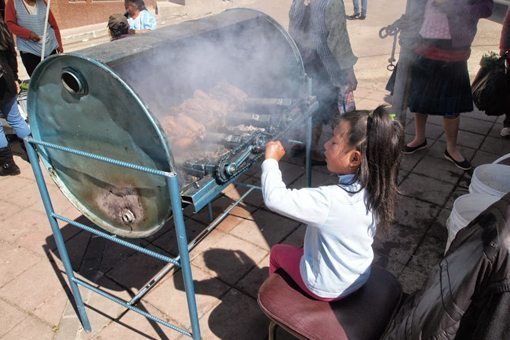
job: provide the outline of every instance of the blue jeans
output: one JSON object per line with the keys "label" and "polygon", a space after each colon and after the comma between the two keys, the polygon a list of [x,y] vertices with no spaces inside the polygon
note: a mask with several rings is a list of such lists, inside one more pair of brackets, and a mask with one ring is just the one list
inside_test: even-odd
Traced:
{"label": "blue jeans", "polygon": [[[16,97],[14,97],[8,101],[4,105],[0,104],[0,114],[5,117],[10,126],[15,130],[16,134],[19,138],[24,138],[31,133],[30,128],[21,116],[19,112]],[[8,142],[5,136],[4,130],[2,125],[0,123],[0,148],[4,148],[8,146]]]}
{"label": "blue jeans", "polygon": [[359,0],[353,0],[354,12],[354,14],[360,14],[364,16],[366,16],[367,12],[367,1],[369,0],[361,0],[361,10],[360,12],[359,4]]}

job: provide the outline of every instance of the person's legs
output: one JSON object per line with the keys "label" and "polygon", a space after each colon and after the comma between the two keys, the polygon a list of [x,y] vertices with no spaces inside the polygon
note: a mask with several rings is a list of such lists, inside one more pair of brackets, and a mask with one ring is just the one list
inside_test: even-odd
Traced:
{"label": "person's legs", "polygon": [[359,6],[359,0],[353,0],[353,4],[354,16],[359,16],[361,14]]}
{"label": "person's legs", "polygon": [[361,17],[365,18],[367,14],[367,1],[369,0],[361,0],[361,8],[362,6],[361,13]]}
{"label": "person's legs", "polygon": [[322,133],[323,126],[321,123],[320,125],[313,127],[312,132],[312,156],[311,154],[312,161],[315,161],[315,163],[324,161],[325,157],[323,153],[320,149],[320,140]]}
{"label": "person's legs", "polygon": [[[353,9],[354,13],[351,15],[346,16],[346,19],[349,20],[361,19],[362,18],[359,4],[359,0],[353,0]],[[364,17],[363,18],[364,20]]]}
{"label": "person's legs", "polygon": [[501,136],[504,137],[510,137],[510,113],[506,113],[508,114],[505,114],[505,118],[503,122],[503,126],[504,126],[500,133]]}
{"label": "person's legs", "polygon": [[22,139],[28,136],[31,132],[29,127],[25,121],[21,116],[19,112],[16,98],[15,96],[12,100],[2,107],[0,107],[0,110],[7,113],[6,119],[9,124],[15,131],[17,136]]}
{"label": "person's legs", "polygon": [[457,143],[458,132],[460,121],[460,117],[453,118],[449,118],[445,117],[443,120],[443,127],[445,132],[446,142],[446,149],[451,156],[456,160],[461,161],[463,158],[459,151],[458,152]]}
{"label": "person's legs", "polygon": [[30,77],[31,77],[33,72],[41,60],[41,57],[30,53],[24,52],[20,52],[20,55],[24,66],[29,76]]}
{"label": "person's legs", "polygon": [[276,270],[281,269],[286,272],[295,283],[307,294],[313,298],[322,301],[333,301],[337,299],[326,298],[322,298],[309,291],[301,276],[300,269],[300,261],[303,254],[303,248],[298,247],[286,244],[277,244],[272,247],[270,253],[270,262],[269,273],[270,275],[274,274]]}
{"label": "person's legs", "polygon": [[457,140],[460,121],[460,117],[459,116],[455,117],[444,117],[443,122],[443,127],[445,132],[446,142],[446,150],[452,159],[458,162],[461,162],[466,159],[463,157],[458,149]]}
{"label": "person's legs", "polygon": [[5,176],[16,175],[20,174],[20,170],[18,166],[14,163],[13,155],[9,147],[2,124],[0,124],[0,176]]}
{"label": "person's legs", "polygon": [[294,279],[296,278],[301,280],[300,270],[299,268],[300,264],[300,260],[303,255],[303,248],[298,247],[286,244],[277,244],[272,247],[270,253],[270,262],[269,273],[272,274],[278,269],[281,268],[286,272]]}
{"label": "person's legs", "polygon": [[5,135],[4,129],[2,124],[0,122],[0,148],[6,148],[8,145],[8,141]]}
{"label": "person's legs", "polygon": [[406,145],[411,148],[416,147],[423,144],[426,140],[425,131],[426,133],[426,124],[428,116],[427,114],[424,114],[416,112],[415,115],[415,136],[413,140]]}

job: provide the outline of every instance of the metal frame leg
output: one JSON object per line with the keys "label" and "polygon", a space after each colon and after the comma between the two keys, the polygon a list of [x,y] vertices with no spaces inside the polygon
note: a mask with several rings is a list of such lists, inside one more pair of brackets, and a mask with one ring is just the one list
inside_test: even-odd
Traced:
{"label": "metal frame leg", "polygon": [[174,223],[176,230],[176,234],[180,258],[180,262],[188,306],[188,310],[192,328],[192,333],[193,339],[201,339],[200,329],[197,309],[192,275],[185,227],[183,215],[182,206],[179,190],[178,179],[176,175],[171,176],[166,178],[171,201]]}
{"label": "metal frame leg", "polygon": [[53,216],[54,212],[51,201],[44,179],[39,162],[38,157],[32,144],[25,141],[25,144],[31,165],[32,165],[33,170],[42,200],[56,243],[60,257],[64,265],[69,284],[71,287],[72,292],[83,327],[86,332],[91,332],[91,327],[84,305],[77,283],[76,283],[72,267],[62,234],[57,221]]}
{"label": "metal frame leg", "polygon": [[209,220],[210,222],[213,221],[213,210],[212,203],[208,203],[207,207],[208,209]]}
{"label": "metal frame leg", "polygon": [[[306,185],[311,188],[312,182],[311,162],[311,158],[312,134],[313,122],[312,118],[314,112],[316,111],[312,110],[312,114],[307,118],[306,123],[306,136],[305,151],[306,149],[305,158],[305,169]],[[312,78],[307,76],[307,94],[310,100],[312,100]]]}
{"label": "metal frame leg", "polygon": [[311,151],[312,137],[312,118],[311,116],[307,118],[306,129],[306,144],[305,167],[305,171],[306,183],[307,187],[311,187],[312,183],[311,159],[311,155],[312,149]]}

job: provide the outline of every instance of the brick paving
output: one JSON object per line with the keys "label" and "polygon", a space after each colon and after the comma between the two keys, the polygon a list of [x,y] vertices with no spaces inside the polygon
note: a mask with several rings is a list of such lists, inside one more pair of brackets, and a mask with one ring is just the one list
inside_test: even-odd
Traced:
{"label": "brick paving", "polygon": [[[87,290],[81,289],[92,328],[91,334],[84,332],[69,301],[71,294],[29,164],[16,157],[22,172],[21,176],[0,178],[1,193],[0,202],[0,339],[142,339],[183,338],[178,334]],[[301,244],[304,234],[304,225],[271,213],[264,207],[260,193],[255,192],[229,214],[219,227],[190,253],[202,334],[205,339],[266,339],[268,321],[259,309],[256,300],[257,290],[267,275],[269,248],[277,243]],[[443,158],[445,143],[440,120],[431,116],[427,127],[428,149],[405,157],[401,165],[400,188],[402,195],[398,203],[397,223],[385,234],[378,235],[375,245],[377,263],[384,266],[398,278],[407,294],[416,291],[442,255],[447,236],[445,225],[455,198],[467,192],[471,174],[459,170]],[[162,263],[62,223],[61,228],[76,276],[127,301],[142,287],[145,282],[162,268]],[[462,116],[459,142],[464,154],[475,166],[493,161],[504,153],[510,152],[510,140],[498,137],[503,118],[490,117],[476,111]],[[360,83],[356,95],[358,108],[371,108],[381,103],[386,93],[383,89],[388,73],[367,72],[375,64],[384,68],[387,56],[382,53],[374,60],[360,41],[365,36],[356,33],[372,27],[374,32],[383,24],[391,21],[370,17],[363,26],[360,22],[349,24],[354,48],[360,58],[356,68]],[[186,329],[189,325],[184,289],[179,272],[171,272],[136,306]],[[161,253],[173,255],[177,253],[173,227],[170,221],[160,232],[148,238],[134,240],[138,244]],[[282,163],[284,178],[290,187],[299,187],[304,185],[303,160],[287,156]],[[84,223],[88,223],[60,192],[52,180],[47,181],[56,212]],[[207,215],[205,211],[195,214],[186,209],[186,225],[189,236],[196,235],[207,225]],[[270,12],[285,25],[285,15],[289,1],[279,5],[263,0],[250,2],[250,6]],[[244,191],[231,186],[213,204],[213,212],[218,214]],[[313,174],[314,186],[336,181],[323,167],[316,167]],[[245,182],[259,184],[259,167],[255,166],[241,179]],[[489,22],[480,28],[485,44],[497,45],[497,36],[487,43],[485,31],[497,29],[496,24]],[[407,140],[413,137],[413,117],[409,115],[406,126]],[[487,47],[475,48],[472,55],[477,56]],[[476,72],[476,63],[470,63],[470,73]],[[380,46],[387,53],[389,41]]]}

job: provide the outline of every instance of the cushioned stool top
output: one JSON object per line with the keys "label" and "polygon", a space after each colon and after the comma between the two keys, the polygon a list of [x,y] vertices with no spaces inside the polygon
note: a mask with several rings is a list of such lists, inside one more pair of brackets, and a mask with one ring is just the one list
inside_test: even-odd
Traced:
{"label": "cushioned stool top", "polygon": [[369,280],[361,289],[341,300],[330,303],[314,300],[303,294],[290,278],[283,273],[278,272],[267,279],[259,290],[258,301],[261,308],[268,317],[291,332],[309,339],[357,339],[378,339],[382,334],[401,298],[401,287],[399,283],[390,273],[379,267],[373,266]]}

